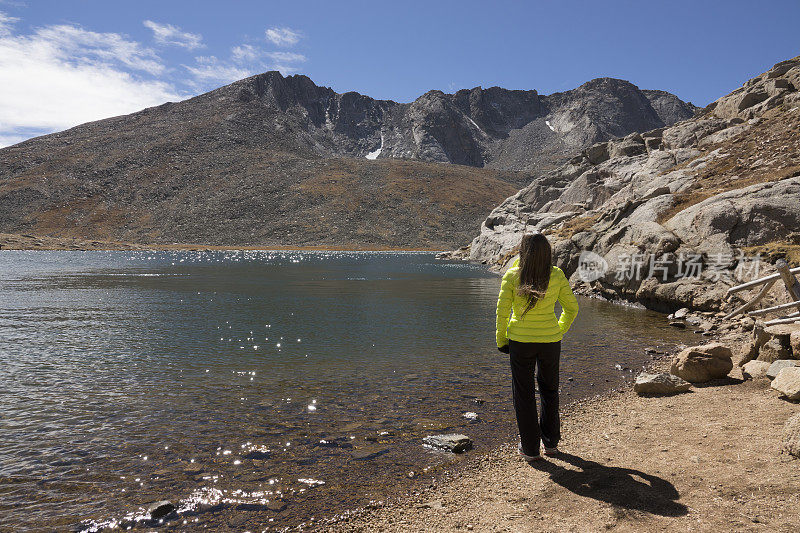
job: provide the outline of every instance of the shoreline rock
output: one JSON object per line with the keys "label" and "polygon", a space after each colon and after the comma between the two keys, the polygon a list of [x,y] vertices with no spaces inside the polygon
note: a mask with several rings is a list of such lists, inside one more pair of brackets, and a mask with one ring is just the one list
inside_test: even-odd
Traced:
{"label": "shoreline rock", "polygon": [[777,360],[769,364],[768,368],[765,374],[770,380],[774,380],[783,368],[796,367],[800,367],[800,361],[796,360],[784,360]]}
{"label": "shoreline rock", "polygon": [[461,434],[442,434],[438,435],[430,435],[423,438],[423,441],[427,446],[453,453],[459,454],[472,448],[473,444],[472,440],[468,436]]}
{"label": "shoreline rock", "polygon": [[747,363],[742,367],[742,374],[745,379],[756,379],[768,377],[768,371],[771,367],[771,364],[767,362],[754,360]]}
{"label": "shoreline rock", "polygon": [[702,383],[726,377],[733,367],[731,349],[720,343],[711,343],[711,344],[689,347],[680,352],[673,360],[670,369],[671,373],[691,383]]}
{"label": "shoreline rock", "polygon": [[677,376],[667,373],[662,373],[654,374],[643,372],[637,376],[633,387],[635,392],[640,395],[670,395],[688,391],[691,387],[691,383]]}
{"label": "shoreline rock", "polygon": [[781,369],[771,383],[771,387],[788,400],[793,401],[800,400],[800,367],[787,367]]}

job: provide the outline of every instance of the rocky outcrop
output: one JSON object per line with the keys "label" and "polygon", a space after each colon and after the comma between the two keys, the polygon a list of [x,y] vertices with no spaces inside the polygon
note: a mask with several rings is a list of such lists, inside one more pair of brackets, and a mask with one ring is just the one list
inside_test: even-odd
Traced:
{"label": "rocky outcrop", "polygon": [[573,90],[545,96],[534,90],[508,90],[499,87],[464,89],[451,95],[437,90],[429,91],[409,104],[377,100],[353,92],[339,94],[326,87],[318,87],[306,76],[282,77],[279,73],[271,72],[238,82],[215,92],[233,93],[237,99],[279,109],[286,119],[294,122],[293,134],[298,142],[322,155],[342,155],[355,157],[412,159],[522,171],[555,167],[572,153],[596,142],[633,132],[662,127],[693,116],[697,108],[664,91],[643,91],[627,81],[609,78],[595,79]]}
{"label": "rocky outcrop", "polygon": [[726,377],[733,367],[731,349],[719,343],[710,344],[686,348],[674,357],[670,369],[670,373],[691,383],[702,383],[712,380]]}
{"label": "rocky outcrop", "polygon": [[[525,231],[545,231],[553,244],[555,260],[580,290],[615,299],[635,300],[657,310],[670,311],[683,307],[702,310],[719,309],[728,287],[754,276],[755,262],[748,259],[762,247],[784,242],[800,223],[800,152],[800,95],[796,81],[800,57],[781,63],[705,109],[701,115],[672,125],[591,145],[557,170],[544,173],[492,211],[485,220],[479,233],[462,257],[503,268]],[[580,267],[602,266],[600,271]]]}

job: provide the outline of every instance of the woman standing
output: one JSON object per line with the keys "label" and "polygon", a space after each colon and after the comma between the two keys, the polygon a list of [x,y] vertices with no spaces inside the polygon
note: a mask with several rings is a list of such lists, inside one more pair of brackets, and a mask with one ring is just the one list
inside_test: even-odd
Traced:
{"label": "woman standing", "polygon": [[[503,276],[497,306],[496,338],[498,348],[501,352],[510,354],[513,400],[520,437],[519,451],[527,461],[541,460],[540,443],[544,444],[546,456],[558,454],[557,444],[560,438],[560,423],[558,409],[559,364],[561,340],[577,315],[578,303],[562,270],[552,265],[552,255],[550,243],[542,233],[523,235],[520,247],[520,258]],[[538,382],[541,401],[541,418],[537,416],[534,376]],[[557,320],[555,313],[555,301],[561,303],[562,313]]]}

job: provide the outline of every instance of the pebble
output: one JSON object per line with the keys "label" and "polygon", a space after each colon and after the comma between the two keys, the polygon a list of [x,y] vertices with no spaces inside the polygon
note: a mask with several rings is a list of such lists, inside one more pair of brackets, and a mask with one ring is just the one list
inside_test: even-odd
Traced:
{"label": "pebble", "polygon": [[147,508],[147,512],[149,513],[151,520],[158,520],[168,515],[173,512],[176,508],[171,502],[167,500],[159,501],[150,504]]}

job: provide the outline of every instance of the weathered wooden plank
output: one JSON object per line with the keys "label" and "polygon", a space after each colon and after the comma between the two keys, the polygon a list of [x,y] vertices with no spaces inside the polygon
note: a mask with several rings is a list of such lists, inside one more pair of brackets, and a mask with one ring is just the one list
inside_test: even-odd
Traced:
{"label": "weathered wooden plank", "polygon": [[794,301],[798,310],[800,310],[800,283],[794,276],[785,261],[781,259],[776,262],[775,266],[782,279],[789,294],[790,299]]}
{"label": "weathered wooden plank", "polygon": [[780,324],[787,324],[800,322],[800,316],[796,316],[798,317],[776,319],[765,322],[765,326],[775,325]]}
{"label": "weathered wooden plank", "polygon": [[746,311],[747,311],[757,304],[760,300],[764,298],[773,285],[779,280],[777,278],[766,281],[766,283],[755,297],[751,300],[733,311],[724,317],[723,316],[723,320],[726,320]]}
{"label": "weathered wooden plank", "polygon": [[767,308],[748,312],[748,316],[758,316],[785,309],[793,308],[797,306],[797,303],[793,301],[788,303],[782,304]]}
{"label": "weathered wooden plank", "polygon": [[[779,279],[781,277],[780,273],[770,275],[736,286],[732,287],[727,290],[727,294],[729,294],[754,287],[766,282]],[[800,273],[800,267],[797,267],[790,270],[789,272],[793,274],[796,273]]]}

